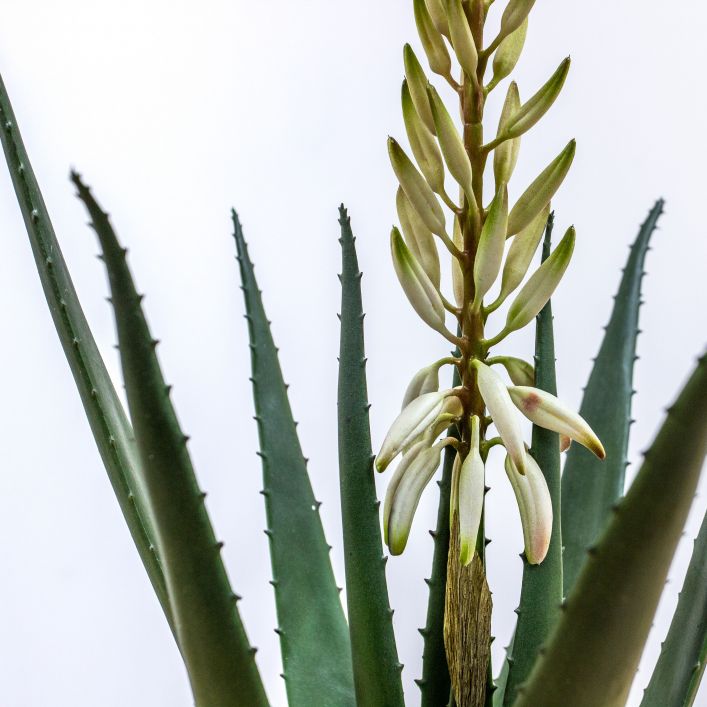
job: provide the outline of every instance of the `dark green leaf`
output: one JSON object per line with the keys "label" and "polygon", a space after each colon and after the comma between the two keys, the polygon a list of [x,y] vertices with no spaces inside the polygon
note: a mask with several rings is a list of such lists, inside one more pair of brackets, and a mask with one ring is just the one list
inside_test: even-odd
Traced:
{"label": "dark green leaf", "polygon": [[251,349],[252,379],[263,469],[265,501],[280,639],[289,707],[312,707],[316,705],[346,706],[355,704],[349,633],[335,581],[319,513],[319,503],[315,500],[297,434],[277,354],[238,217],[233,211],[234,230],[246,307]]}
{"label": "dark green leaf", "polygon": [[691,559],[673,619],[654,671],[640,707],[689,707],[695,700],[707,659],[707,514],[695,542]]}
{"label": "dark green leaf", "polygon": [[606,524],[612,507],[624,492],[633,387],[633,376],[644,263],[650,240],[663,209],[663,201],[659,200],[652,209],[632,247],[615,300],[614,308],[584,394],[580,413],[595,431],[606,449],[606,459],[602,462],[581,445],[573,444],[568,453],[562,480],[562,530],[564,547],[564,595],[568,595],[578,575],[587,550],[596,540]]}
{"label": "dark green leaf", "polygon": [[140,480],[139,462],[132,429],[111,381],[86,320],[61,251],[40,190],[22,140],[4,84],[0,77],[0,136],[46,299],[58,334],[73,375],[96,443],[129,530],[163,610],[174,632],[164,577],[155,552],[155,537]]}
{"label": "dark green leaf", "polygon": [[[517,623],[514,638],[503,705],[512,705],[519,686],[527,679],[541,647],[547,639],[558,617],[563,595],[562,572],[562,541],[560,511],[560,462],[559,439],[557,434],[534,425],[532,433],[532,444],[531,453],[537,462],[547,482],[552,501],[553,513],[552,537],[547,556],[540,565],[531,565],[524,559],[523,577]],[[549,301],[537,317],[535,353],[535,386],[553,395],[557,394],[555,362],[553,319],[551,305]],[[550,255],[550,244],[554,218],[551,213],[547,226],[542,256],[543,261]]]}
{"label": "dark green leaf", "polygon": [[563,606],[562,614],[548,643],[539,657],[527,683],[520,688],[516,707],[623,707],[627,699],[669,568],[694,496],[707,448],[707,359],[706,355],[701,360],[664,422],[627,494],[615,507],[608,525],[597,544],[591,549],[575,586]]}
{"label": "dark green leaf", "polygon": [[179,642],[197,707],[231,706],[258,707],[268,705],[253,655],[236,606],[237,598],[231,589],[221,557],[221,545],[216,540],[187,449],[187,440],[178,423],[155,351],[157,342],[151,336],[126,260],[126,250],[121,247],[109,221],[77,174],[71,177],[90,215],[93,227],[97,234],[108,274],[127,399],[143,470],[145,485],[153,515],[157,539]]}
{"label": "dark green leaf", "polygon": [[342,259],[342,292],[338,395],[339,454],[341,500],[349,626],[357,706],[362,707],[396,706],[404,704],[401,675],[389,602],[374,476],[369,423],[361,284],[354,238],[346,210],[342,205],[340,212]]}

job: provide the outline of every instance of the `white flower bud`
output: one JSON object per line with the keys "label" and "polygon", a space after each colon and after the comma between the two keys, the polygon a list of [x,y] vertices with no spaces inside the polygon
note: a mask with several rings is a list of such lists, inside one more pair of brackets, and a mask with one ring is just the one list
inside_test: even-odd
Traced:
{"label": "white flower bud", "polygon": [[436,362],[419,370],[411,380],[406,390],[402,405],[403,409],[416,398],[427,393],[436,392],[439,390],[439,373],[440,363]]}
{"label": "white flower bud", "polygon": [[442,76],[449,76],[451,69],[451,60],[442,36],[435,26],[430,15],[424,0],[413,0],[415,21],[419,36],[432,71]]}
{"label": "white flower bud", "polygon": [[509,217],[508,236],[517,234],[524,228],[545,208],[561,185],[573,161],[576,149],[576,142],[572,139],[561,153],[557,156],[525,191],[514,206]]}
{"label": "white flower bud", "polygon": [[503,301],[520,285],[527,273],[530,265],[542,238],[550,212],[550,203],[538,214],[534,220],[513,238],[504,264],[499,299]]}
{"label": "white flower bud", "polygon": [[406,466],[400,474],[398,484],[389,486],[384,506],[384,533],[385,541],[392,555],[399,555],[404,551],[409,535],[414,514],[423,491],[439,467],[441,450],[444,444],[440,442],[431,447],[421,445],[410,452],[411,461],[404,460],[400,463]]}
{"label": "white flower bud", "polygon": [[520,291],[509,308],[505,329],[508,333],[523,328],[535,318],[551,297],[562,278],[570,262],[576,238],[575,229],[571,227],[551,254],[539,267]]}
{"label": "white flower bud", "polygon": [[474,274],[475,294],[472,308],[477,311],[481,306],[483,298],[493,285],[497,278],[500,271],[505,247],[508,216],[508,197],[506,185],[502,183],[490,207],[488,215],[481,231],[476,257],[474,261]]}
{"label": "white flower bud", "polygon": [[399,220],[406,243],[428,276],[435,288],[439,289],[441,276],[439,255],[433,234],[426,226],[410,203],[401,187],[399,187],[396,196],[396,206]]}
{"label": "white flower bud", "polygon": [[499,46],[494,56],[493,63],[493,76],[492,83],[495,85],[511,74],[517,63],[523,48],[527,33],[528,21],[527,16],[519,27],[505,38]]}
{"label": "white flower bud", "polygon": [[586,447],[601,459],[605,459],[605,451],[601,442],[586,421],[578,414],[567,407],[553,395],[545,391],[530,386],[512,386],[508,389],[512,401],[523,414],[536,425],[567,436]]}
{"label": "white flower bud", "polygon": [[473,416],[471,423],[471,433],[470,450],[460,469],[458,484],[458,505],[460,544],[460,560],[463,565],[468,565],[471,561],[476,550],[477,538],[483,510],[485,490],[485,472],[479,446],[479,420],[478,416]]}
{"label": "white flower bud", "polygon": [[391,235],[391,251],[395,270],[402,288],[416,313],[433,329],[440,332],[446,332],[445,323],[445,310],[440,294],[428,277],[422,267],[409,250],[397,228],[393,228]]}
{"label": "white flower bud", "polygon": [[434,233],[441,236],[445,234],[445,219],[443,210],[429,185],[399,145],[393,138],[389,138],[388,143],[389,155],[393,169],[400,184],[408,199],[426,226]]}
{"label": "white flower bud", "polygon": [[536,0],[510,0],[502,16],[501,23],[500,36],[504,38],[514,32],[521,26],[528,16]]}
{"label": "white flower bud", "polygon": [[434,123],[427,93],[427,86],[429,82],[421,65],[410,45],[406,44],[403,52],[405,72],[405,76],[407,81],[413,103],[418,114],[425,125],[432,134],[435,134],[435,130]]}
{"label": "white flower bud", "polygon": [[466,74],[476,80],[476,74],[478,63],[478,51],[465,13],[460,0],[445,0],[446,11],[448,19],[449,37],[459,63]]}
{"label": "white flower bud", "polygon": [[559,66],[551,77],[527,102],[522,105],[518,111],[511,119],[505,129],[505,133],[508,137],[515,138],[526,132],[537,123],[553,104],[559,95],[567,76],[571,62],[568,56]]}
{"label": "white flower bud", "polygon": [[525,472],[526,455],[521,426],[519,417],[503,380],[489,367],[477,359],[472,364],[476,370],[479,390],[508,453],[521,473]]}
{"label": "white flower bud", "polygon": [[505,469],[514,491],[519,508],[524,537],[525,553],[527,561],[534,565],[540,564],[545,558],[551,541],[553,518],[552,502],[547,483],[536,461],[528,453],[525,474],[520,474],[509,455],[506,458]]}
{"label": "white flower bud", "polygon": [[448,397],[452,397],[449,390],[427,393],[418,397],[405,407],[392,424],[386,436],[376,460],[376,467],[379,472],[383,472],[388,465],[407,445],[424,432],[432,425],[443,410]]}
{"label": "white flower bud", "polygon": [[439,147],[433,135],[423,123],[416,110],[408,87],[407,80],[404,79],[401,92],[402,112],[407,134],[413,154],[422,173],[432,190],[438,193],[444,193],[444,165]]}
{"label": "white flower bud", "polygon": [[[517,162],[521,141],[520,137],[506,140],[496,147],[494,151],[494,174],[496,185],[509,182]],[[518,87],[514,81],[509,86],[499,122],[497,135],[502,136],[510,120],[520,107],[520,99]]]}
{"label": "white flower bud", "polygon": [[428,85],[428,94],[437,136],[448,170],[470,199],[473,199],[472,180],[472,171],[471,164],[462,139],[451,117],[434,87]]}

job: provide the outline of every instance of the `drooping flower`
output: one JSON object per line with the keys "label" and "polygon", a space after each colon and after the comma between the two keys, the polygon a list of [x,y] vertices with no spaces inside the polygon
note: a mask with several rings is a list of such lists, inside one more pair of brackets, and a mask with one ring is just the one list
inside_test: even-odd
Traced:
{"label": "drooping flower", "polygon": [[509,455],[505,459],[505,469],[515,493],[520,513],[524,536],[525,554],[527,561],[531,564],[538,564],[542,562],[547,554],[551,539],[553,516],[551,497],[546,481],[536,461],[529,453],[527,456],[525,474],[520,474]]}
{"label": "drooping flower", "polygon": [[554,396],[542,390],[528,386],[512,386],[508,388],[511,399],[521,412],[536,425],[564,435],[586,447],[601,459],[605,459],[605,451],[601,442],[586,421],[577,413],[568,408]]}

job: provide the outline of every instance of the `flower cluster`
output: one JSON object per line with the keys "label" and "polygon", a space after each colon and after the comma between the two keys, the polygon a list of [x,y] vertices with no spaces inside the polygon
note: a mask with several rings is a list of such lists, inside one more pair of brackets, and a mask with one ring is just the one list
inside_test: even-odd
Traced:
{"label": "flower cluster", "polygon": [[[484,48],[484,30],[495,0],[413,0],[417,28],[430,69],[444,79],[458,100],[462,124],[459,129],[438,92],[430,83],[412,47],[404,47],[405,78],[402,87],[402,113],[414,162],[396,140],[389,138],[389,157],[399,184],[396,200],[400,228],[391,229],[391,252],[397,276],[407,297],[421,319],[456,347],[456,354],[425,367],[414,376],[405,394],[402,412],[390,427],[375,464],[383,472],[396,457],[402,456],[388,487],[383,520],[385,538],[392,555],[404,551],[420,495],[439,467],[441,451],[450,444],[456,451],[452,483],[450,516],[459,528],[462,564],[470,562],[478,546],[485,491],[485,464],[490,448],[498,444],[506,448],[506,471],[516,496],[524,531],[526,557],[530,563],[541,563],[548,549],[552,524],[552,506],[545,478],[523,441],[520,412],[535,424],[559,433],[562,450],[574,439],[603,459],[605,449],[584,420],[553,396],[534,387],[534,368],[524,360],[508,356],[489,356],[492,348],[532,322],[551,297],[568,267],[576,238],[571,226],[550,255],[527,278],[550,213],[550,202],[569,170],[575,154],[575,141],[570,141],[510,207],[508,186],[518,158],[521,137],[541,119],[558,97],[569,70],[569,59],[563,60],[548,81],[523,104],[516,82],[509,83],[495,138],[484,143],[483,113],[488,95],[511,74],[520,57],[534,0],[509,0],[502,14],[498,31]],[[451,299],[442,294],[439,242],[451,257]],[[493,337],[485,337],[486,321],[517,291],[507,309],[505,323]],[[457,368],[460,386],[439,391],[439,372],[446,364]],[[493,153],[493,195],[484,193],[484,172]],[[452,54],[459,64],[459,81],[452,75]],[[456,321],[452,331],[446,323],[450,315]],[[510,385],[496,371],[504,368]],[[492,424],[499,434],[488,438]],[[450,229],[444,207],[452,214]],[[456,202],[449,191],[459,192]]]}

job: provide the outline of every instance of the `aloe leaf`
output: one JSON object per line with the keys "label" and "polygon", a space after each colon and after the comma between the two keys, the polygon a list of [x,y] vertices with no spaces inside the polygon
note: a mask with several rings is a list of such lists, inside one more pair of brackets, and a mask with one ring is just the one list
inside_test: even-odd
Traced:
{"label": "aloe leaf", "polygon": [[356,701],[359,707],[395,706],[404,704],[400,664],[398,659],[386,578],[374,475],[369,422],[361,284],[362,274],[359,270],[354,238],[346,209],[341,205],[340,210],[342,261],[341,285],[342,291],[338,395],[339,466],[348,612]]}
{"label": "aloe leaf", "polygon": [[254,650],[250,646],[236,606],[238,597],[232,592],[220,553],[222,544],[216,541],[204,502],[205,496],[199,488],[187,449],[187,438],[180,428],[155,351],[157,343],[152,337],[126,259],[127,251],[120,245],[108,218],[75,172],[72,178],[98,237],[108,275],[127,399],[141,461],[145,486],[153,516],[157,539],[179,642],[197,707],[228,705],[248,707],[268,704],[254,658]]}
{"label": "aloe leaf", "polygon": [[[423,638],[423,665],[422,678],[415,681],[421,691],[421,707],[438,707],[452,703],[451,682],[444,641],[444,617],[447,575],[447,567],[450,539],[450,500],[452,473],[456,451],[451,447],[445,448],[442,477],[438,484],[440,491],[436,529],[430,532],[434,542],[432,565],[430,576],[426,581],[429,588],[428,606],[425,627],[419,630]],[[458,371],[455,366],[452,386],[458,386],[460,381]],[[448,431],[448,436],[458,436],[457,430],[455,426]]]}
{"label": "aloe leaf", "polygon": [[706,514],[694,545],[692,556],[671,625],[652,676],[641,703],[641,707],[689,707],[694,703],[707,659],[707,516]]}
{"label": "aloe leaf", "polygon": [[133,540],[170,626],[174,630],[164,577],[155,550],[155,538],[140,481],[139,462],[132,429],[99,352],[83,312],[60,248],[36,178],[22,140],[4,84],[0,76],[0,138],[27,231],[43,289],[58,335],[72,372],[95,440],[109,479]]}
{"label": "aloe leaf", "polygon": [[564,547],[564,595],[568,595],[580,571],[587,549],[595,542],[606,523],[612,507],[624,492],[633,387],[633,376],[644,264],[650,240],[663,209],[664,202],[660,199],[651,210],[632,246],[616,297],[612,314],[586,387],[579,413],[597,434],[606,449],[606,458],[603,462],[579,444],[572,445],[568,453],[562,480],[562,530]]}
{"label": "aloe leaf", "polygon": [[626,496],[616,505],[607,528],[596,545],[591,548],[574,588],[564,604],[562,614],[550,639],[541,653],[525,686],[521,686],[515,707],[598,707],[624,707],[676,547],[679,541],[698,483],[707,447],[707,356],[703,356],[663,424]]}
{"label": "aloe leaf", "polygon": [[[512,705],[520,685],[527,679],[541,647],[547,639],[558,617],[563,595],[562,570],[562,540],[560,516],[560,462],[559,439],[558,434],[534,425],[532,432],[532,442],[531,453],[541,469],[546,480],[552,501],[553,519],[551,542],[545,559],[538,565],[530,565],[524,557],[523,575],[517,623],[508,662],[509,667],[503,700],[503,705]],[[535,351],[535,386],[556,396],[557,392],[556,380],[553,320],[551,302],[549,301],[537,317]],[[554,217],[552,213],[548,220],[542,254],[543,261],[549,256]]]}
{"label": "aloe leaf", "polygon": [[251,352],[253,390],[263,469],[265,503],[278,621],[285,682],[290,707],[310,707],[314,705],[354,705],[355,701],[349,633],[332,569],[319,513],[320,504],[315,499],[297,434],[277,354],[238,216],[233,212],[234,231],[246,308]]}

